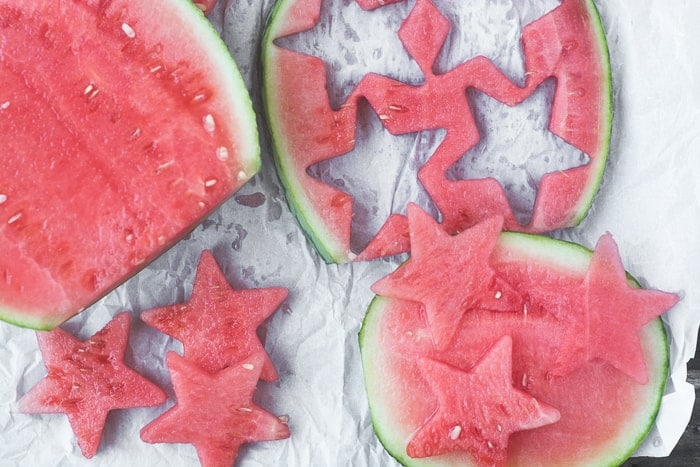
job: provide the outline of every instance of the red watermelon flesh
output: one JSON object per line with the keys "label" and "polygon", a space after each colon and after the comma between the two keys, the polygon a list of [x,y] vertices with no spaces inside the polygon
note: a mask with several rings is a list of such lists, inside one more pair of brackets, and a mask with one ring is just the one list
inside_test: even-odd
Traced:
{"label": "red watermelon flesh", "polygon": [[278,308],[287,297],[288,289],[280,287],[274,288],[236,290],[231,287],[211,252],[206,250],[201,255],[191,296],[187,302],[144,311],[141,315],[141,319],[158,330],[182,342],[185,357],[205,370],[214,373],[240,361],[250,355],[260,353],[264,361],[261,372],[261,379],[268,381],[275,381],[278,375],[256,332],[257,328]]}
{"label": "red watermelon flesh", "polygon": [[[398,225],[392,215],[392,224],[370,243],[368,252],[352,251],[350,244],[353,203],[351,196],[312,177],[306,170],[312,165],[347,153],[352,149],[358,99],[366,99],[391,133],[400,134],[438,128],[446,129],[446,138],[418,173],[419,179],[441,212],[446,229],[455,233],[493,215],[503,215],[507,229],[541,232],[577,224],[585,214],[597,189],[607,156],[611,125],[611,90],[607,48],[595,5],[589,0],[565,0],[560,6],[525,28],[522,37],[526,79],[524,87],[517,86],[486,58],[476,57],[443,74],[435,74],[431,68],[450,25],[428,0],[418,0],[399,33],[402,41],[425,75],[424,84],[410,85],[379,75],[368,74],[338,110],[332,109],[325,89],[329,86],[323,64],[319,59],[277,46],[274,40],[312,28],[319,18],[319,1],[289,0],[277,3],[266,34],[264,55],[266,107],[275,149],[276,163],[292,209],[315,246],[327,261],[338,262],[371,258],[396,251],[397,245],[387,231],[394,231]],[[475,88],[508,105],[519,105],[546,79],[552,77],[557,81],[549,130],[589,156],[590,162],[582,167],[548,174],[541,179],[530,224],[523,226],[516,221],[503,190],[495,179],[449,180],[445,172],[480,139],[465,93],[466,88]]]}
{"label": "red watermelon flesh", "polygon": [[97,452],[108,412],[115,409],[154,406],[164,403],[167,396],[163,391],[124,363],[124,358],[130,326],[130,315],[124,312],[119,314],[102,329],[83,343],[59,328],[49,332],[38,332],[37,337],[48,375],[18,401],[19,410],[24,413],[62,413],[67,415],[83,455],[89,459]]}
{"label": "red watermelon flesh", "polygon": [[18,2],[0,0],[0,134],[4,144],[0,156],[0,306],[1,318],[23,326],[50,329],[86,307],[160,254],[259,170],[259,151],[255,119],[247,91],[226,48],[209,23],[189,0],[124,1],[73,0]]}
{"label": "red watermelon flesh", "polygon": [[[628,343],[619,346],[615,358],[593,358],[581,360],[565,374],[557,374],[561,352],[581,337],[568,332],[563,313],[575,313],[578,309],[561,307],[561,302],[545,303],[541,295],[537,306],[526,306],[516,313],[475,309],[463,315],[455,336],[446,349],[435,348],[422,306],[417,302],[378,296],[370,306],[360,337],[367,390],[375,431],[389,452],[405,465],[425,465],[434,461],[449,465],[478,464],[483,458],[475,458],[464,452],[454,452],[423,460],[410,457],[405,449],[417,431],[436,410],[436,397],[430,389],[436,385],[420,376],[420,360],[430,358],[467,372],[505,335],[512,339],[512,380],[515,386],[558,411],[561,417],[557,422],[531,430],[515,432],[508,438],[507,463],[511,465],[607,465],[621,462],[632,453],[645,437],[653,423],[666,382],[668,367],[668,345],[664,329],[659,319],[648,322],[648,313],[628,305],[626,299],[611,305],[628,312],[605,329],[604,337],[614,342]],[[492,256],[493,268],[526,298],[542,287],[551,290],[577,287],[598,269],[591,252],[577,245],[528,234],[502,233]],[[646,307],[657,315],[668,309],[676,300],[668,294],[627,288],[618,282],[616,288],[644,297]],[[613,264],[620,264],[619,256],[602,241],[597,256]],[[634,377],[641,356],[647,380],[643,385]],[[441,434],[449,438],[451,426],[445,426]],[[591,336],[601,332],[591,327]]]}
{"label": "red watermelon flesh", "polygon": [[167,364],[170,371],[177,400],[176,404],[141,430],[141,438],[147,443],[186,443],[195,445],[202,467],[233,466],[241,444],[253,442],[284,439],[290,436],[289,428],[282,418],[278,418],[253,403],[253,394],[260,375],[264,359],[263,354],[256,354],[242,360],[215,374],[211,374],[171,351],[167,357]]}

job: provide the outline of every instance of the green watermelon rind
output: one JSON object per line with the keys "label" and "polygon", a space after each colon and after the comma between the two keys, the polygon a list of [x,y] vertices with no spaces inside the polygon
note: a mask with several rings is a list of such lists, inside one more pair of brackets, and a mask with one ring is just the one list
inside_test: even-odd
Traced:
{"label": "green watermelon rind", "polygon": [[594,160],[596,167],[591,173],[591,183],[587,184],[588,189],[581,198],[574,212],[576,213],[571,222],[572,226],[579,225],[587,215],[591,208],[602,181],[611,145],[614,112],[613,107],[613,82],[610,58],[610,54],[605,32],[599,11],[593,0],[587,0],[587,6],[591,23],[591,29],[596,39],[594,43],[599,46],[599,57],[603,60],[598,64],[601,77],[600,83],[604,90],[601,94],[607,101],[603,103],[601,113],[601,127],[599,131],[601,138],[599,142],[599,150]]}
{"label": "green watermelon rind", "polygon": [[[187,21],[193,32],[191,37],[197,37],[201,43],[208,48],[212,63],[216,63],[222,79],[226,79],[226,100],[235,104],[235,110],[232,114],[239,132],[237,138],[239,161],[245,174],[242,179],[237,173],[241,185],[259,172],[262,166],[261,151],[256,111],[242,75],[227,46],[213,25],[199,8],[191,0],[171,0],[168,5],[168,9]],[[15,310],[0,304],[0,321],[19,327],[42,331],[50,331],[62,323],[65,319],[56,320],[46,314]],[[110,288],[114,290],[146,267],[154,260],[191,232],[210,214],[220,206],[213,206],[187,230],[172,240],[129,274]],[[82,312],[102,299],[103,295],[77,312]]]}
{"label": "green watermelon rind", "polygon": [[[381,403],[372,396],[380,388],[386,384],[387,370],[381,365],[382,349],[377,347],[383,309],[392,302],[392,298],[376,295],[370,303],[358,336],[366,390],[373,429],[387,453],[404,466],[425,466],[444,465],[444,459],[415,459],[407,456],[400,435],[384,421],[390,419],[392,414],[387,413]],[[616,452],[604,460],[594,459],[591,465],[620,465],[633,454],[646,439],[653,427],[660,407],[670,371],[669,344],[667,333],[662,318],[657,318],[642,328],[641,340],[648,356],[647,363],[649,368],[656,368],[655,372],[650,372],[650,382],[654,387],[650,389],[656,396],[652,404],[647,407],[635,426],[639,426],[639,431],[631,435]],[[499,248],[534,256],[556,268],[566,268],[566,270],[584,274],[592,254],[591,250],[581,245],[571,242],[534,234],[511,232],[503,232],[499,239]],[[632,276],[628,274],[629,283],[636,288],[641,286]]]}
{"label": "green watermelon rind", "polygon": [[284,133],[279,128],[280,124],[272,110],[277,97],[275,87],[267,84],[273,79],[271,74],[274,67],[274,55],[278,46],[274,44],[274,40],[278,38],[279,22],[283,20],[288,9],[292,7],[293,2],[286,0],[276,1],[268,15],[263,29],[262,48],[263,90],[263,99],[267,124],[266,129],[269,135],[273,151],[273,159],[277,174],[283,186],[290,210],[300,226],[306,237],[311,243],[325,262],[332,263],[339,263],[347,261],[348,253],[341,245],[334,244],[334,236],[322,218],[314,211],[306,207],[311,204],[310,200],[304,201],[307,197],[301,184],[293,176],[293,171],[290,166],[293,161],[287,156]]}

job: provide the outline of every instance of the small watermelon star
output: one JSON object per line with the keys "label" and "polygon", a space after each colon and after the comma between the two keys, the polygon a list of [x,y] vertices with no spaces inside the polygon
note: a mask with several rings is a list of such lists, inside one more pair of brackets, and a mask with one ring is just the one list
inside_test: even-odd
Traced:
{"label": "small watermelon star", "polygon": [[629,376],[642,385],[647,383],[648,376],[639,336],[640,328],[667,311],[677,303],[678,298],[676,294],[654,290],[643,289],[630,285],[620,257],[618,247],[610,234],[605,234],[599,240],[596,246],[583,282],[563,288],[539,290],[534,297],[536,302],[540,294],[546,296],[556,307],[550,311],[565,325],[562,349],[552,374],[559,376],[565,376],[587,362],[597,360],[606,362]]}
{"label": "small watermelon star", "polygon": [[241,445],[250,442],[285,439],[290,436],[289,428],[285,422],[254,404],[252,398],[265,358],[263,353],[257,353],[214,374],[206,371],[174,352],[169,352],[166,358],[177,400],[174,406],[144,427],[141,431],[142,440],[149,443],[186,443],[195,445],[202,467],[233,465]]}
{"label": "small watermelon star", "polygon": [[512,338],[506,335],[493,345],[485,355],[468,372],[435,360],[424,358],[418,360],[419,369],[437,400],[436,410],[417,431],[408,444],[406,450],[408,455],[415,458],[430,457],[451,452],[462,451],[470,453],[480,465],[501,465],[505,463],[508,440],[512,433],[527,430],[554,423],[559,420],[560,414],[558,410],[513,387],[512,376]]}
{"label": "small watermelon star", "polygon": [[124,311],[118,315],[101,330],[83,343],[58,327],[50,332],[37,332],[37,338],[48,374],[18,401],[19,410],[24,413],[65,413],[68,418],[84,457],[91,458],[97,452],[108,412],[115,409],[156,406],[165,402],[167,397],[164,391],[129,367],[123,362],[130,327],[130,315]]}
{"label": "small watermelon star", "polygon": [[210,251],[204,251],[201,255],[190,300],[186,303],[166,306],[145,311],[141,314],[141,319],[154,328],[182,342],[184,350],[184,356],[212,373],[224,368],[254,353],[262,352],[265,357],[261,378],[267,381],[275,381],[278,376],[273,364],[265,352],[256,330],[281,304],[287,298],[288,290],[282,287],[236,290],[231,287]]}
{"label": "small watermelon star", "polygon": [[377,294],[395,298],[417,301],[424,305],[427,319],[436,347],[443,350],[448,346],[458,328],[458,324],[465,312],[475,308],[499,311],[521,311],[523,300],[511,286],[497,276],[489,261],[502,228],[502,219],[492,218],[456,235],[445,232],[437,222],[415,205],[409,205],[408,210],[411,258],[395,271],[381,279],[372,286],[372,290]]}

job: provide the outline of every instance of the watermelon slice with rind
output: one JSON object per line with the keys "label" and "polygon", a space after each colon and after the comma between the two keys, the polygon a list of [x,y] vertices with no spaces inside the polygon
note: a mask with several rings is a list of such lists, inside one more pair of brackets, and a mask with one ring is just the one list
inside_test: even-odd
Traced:
{"label": "watermelon slice with rind", "polygon": [[85,0],[40,0],[27,2],[0,1],[0,109],[0,242],[0,317],[15,324],[49,330],[86,307],[139,270],[193,228],[259,170],[260,162],[256,121],[247,89],[225,45],[209,22],[190,0],[154,0],[149,2]]}
{"label": "watermelon slice with rind", "polygon": [[[273,140],[276,164],[292,210],[312,242],[327,261],[338,262],[372,258],[377,254],[393,254],[397,247],[390,232],[401,233],[403,226],[392,216],[391,226],[380,231],[379,241],[388,241],[386,248],[376,241],[369,242],[371,254],[351,250],[352,196],[309,176],[307,169],[312,165],[348,152],[352,149],[358,98],[367,99],[386,127],[396,134],[443,127],[447,132],[446,138],[417,176],[440,210],[446,228],[454,233],[493,215],[503,215],[507,229],[543,232],[577,224],[583,218],[597,190],[608,153],[611,124],[611,83],[607,47],[597,11],[591,0],[567,0],[549,13],[528,25],[522,33],[522,46],[525,59],[525,85],[517,86],[486,58],[478,56],[440,75],[432,71],[431,62],[437,55],[435,37],[445,37],[445,24],[429,1],[418,0],[404,27],[427,32],[422,35],[404,33],[402,39],[426,76],[422,85],[407,84],[379,75],[367,75],[340,108],[334,109],[325,90],[329,85],[323,63],[318,58],[279,46],[275,40],[312,29],[319,18],[320,1],[286,0],[277,3],[272,12],[265,36],[263,53],[266,112]],[[541,179],[531,221],[526,227],[518,223],[498,182],[491,179],[469,180],[448,180],[444,174],[479,138],[464,92],[468,88],[473,87],[509,105],[518,105],[544,81],[553,76],[557,82],[549,130],[589,156],[590,162],[581,167],[547,174]]]}
{"label": "watermelon slice with rind", "polygon": [[48,374],[18,401],[19,410],[24,413],[63,413],[68,417],[82,453],[87,458],[92,458],[98,450],[108,412],[117,409],[154,406],[164,403],[167,397],[164,391],[123,363],[131,322],[129,313],[122,312],[99,331],[85,341],[80,341],[60,328],[47,332],[37,332],[37,338]]}
{"label": "watermelon slice with rind", "polygon": [[287,298],[288,290],[282,287],[251,289],[235,289],[231,287],[211,251],[205,250],[201,254],[191,296],[187,302],[147,310],[141,313],[141,319],[154,328],[180,341],[183,345],[185,358],[211,373],[215,373],[251,355],[260,353],[264,360],[260,378],[269,382],[277,379],[278,375],[257,334],[257,329],[282,303]]}
{"label": "watermelon slice with rind", "polygon": [[[638,351],[643,357],[648,381],[642,384],[615,365],[600,359],[587,360],[565,375],[554,374],[562,350],[579,336],[567,333],[559,304],[527,306],[517,313],[475,310],[464,315],[454,338],[446,349],[436,348],[421,305],[416,302],[378,295],[370,305],[360,335],[365,382],[375,431],[388,452],[404,465],[471,465],[479,461],[465,452],[454,452],[424,459],[411,458],[405,449],[417,430],[434,412],[435,400],[430,391],[430,384],[418,377],[420,359],[430,358],[458,368],[471,369],[490,347],[505,335],[512,339],[512,379],[517,387],[559,411],[561,417],[556,423],[512,434],[508,440],[507,463],[513,465],[610,465],[622,463],[645,438],[654,422],[667,380],[669,351],[664,327],[659,317],[636,329],[628,324],[609,326],[605,335],[611,342],[624,341],[633,332],[638,332]],[[550,289],[573,287],[584,282],[591,265],[592,252],[579,245],[530,234],[507,232],[500,235],[492,256],[493,268],[517,290],[524,295],[543,287]],[[645,299],[656,308],[657,315],[671,306],[667,294],[659,292]],[[630,347],[623,347],[619,360],[636,361],[636,355],[626,355]],[[607,247],[606,260],[621,261]],[[638,287],[629,277],[629,286]]]}

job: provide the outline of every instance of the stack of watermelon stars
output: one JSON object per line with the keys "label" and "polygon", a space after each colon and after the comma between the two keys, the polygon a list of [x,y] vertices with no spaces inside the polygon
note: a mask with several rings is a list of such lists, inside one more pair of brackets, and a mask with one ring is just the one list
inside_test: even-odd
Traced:
{"label": "stack of watermelon stars", "polygon": [[[242,443],[288,438],[290,433],[286,418],[272,415],[252,402],[258,380],[275,381],[279,377],[255,330],[287,299],[287,288],[275,288],[235,290],[230,286],[210,251],[204,251],[201,256],[189,302],[144,311],[141,316],[145,322],[182,343],[184,357],[171,350],[166,356],[177,403],[142,429],[141,438],[148,443],[187,443],[195,445],[202,466],[233,465]],[[124,359],[131,316],[124,311],[84,343],[59,328],[37,334],[48,375],[19,400],[19,408],[26,413],[63,413],[67,415],[84,456],[90,459],[97,451],[107,415],[110,410],[159,405],[167,400],[165,392],[127,366]]]}

